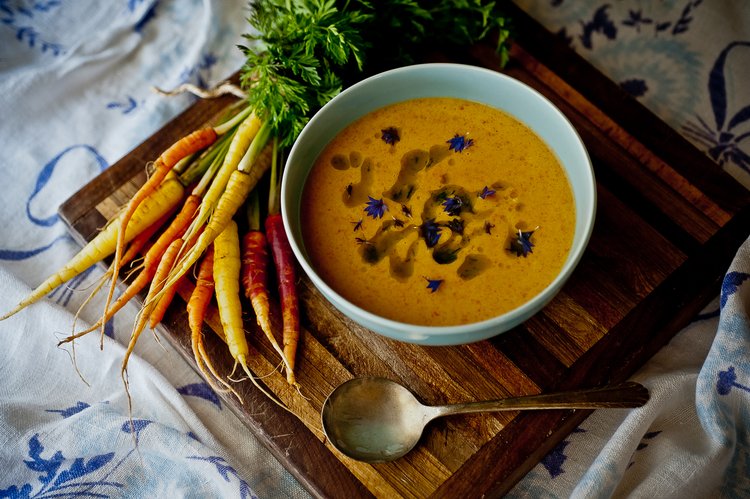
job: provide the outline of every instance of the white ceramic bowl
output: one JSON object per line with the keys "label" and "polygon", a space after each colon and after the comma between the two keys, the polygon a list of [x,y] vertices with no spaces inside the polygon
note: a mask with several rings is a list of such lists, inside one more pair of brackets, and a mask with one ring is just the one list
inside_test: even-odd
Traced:
{"label": "white ceramic bowl", "polygon": [[[356,322],[378,333],[397,340],[428,345],[456,345],[483,340],[506,331],[523,322],[539,311],[556,295],[579,261],[589,240],[595,218],[596,202],[595,180],[590,160],[578,134],[562,113],[541,94],[519,81],[495,71],[472,66],[453,64],[422,64],[395,69],[368,78],[344,90],[312,117],[291,149],[282,179],[281,200],[285,228],[292,248],[302,267],[318,290],[337,308]],[[509,113],[535,131],[556,154],[566,171],[573,190],[576,206],[576,225],[572,248],[559,274],[544,290],[519,307],[490,319],[465,325],[432,327],[403,323],[381,317],[352,304],[330,287],[316,272],[306,252],[300,225],[301,196],[309,172],[319,154],[336,135],[351,122],[374,110],[393,103],[420,97],[456,97],[487,104]]]}

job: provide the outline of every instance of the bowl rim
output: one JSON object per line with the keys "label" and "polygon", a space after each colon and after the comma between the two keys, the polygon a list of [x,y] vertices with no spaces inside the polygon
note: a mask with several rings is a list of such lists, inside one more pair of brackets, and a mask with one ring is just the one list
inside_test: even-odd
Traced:
{"label": "bowl rim", "polygon": [[[467,64],[438,62],[408,65],[384,71],[363,79],[342,90],[311,117],[290,149],[287,161],[295,157],[295,152],[316,123],[325,119],[327,111],[364,86],[374,85],[379,80],[415,71],[464,71],[488,74],[507,85],[520,87],[522,91],[529,93],[547,107],[568,130],[574,139],[575,148],[585,161],[582,170],[588,173],[583,181],[583,190],[590,194],[585,206],[579,207],[577,199],[576,209],[585,209],[586,214],[578,243],[574,240],[563,266],[550,283],[524,303],[517,307],[485,320],[463,324],[440,326],[413,324],[383,317],[354,304],[336,291],[321,278],[308,260],[302,242],[297,241],[289,220],[287,167],[283,171],[280,195],[283,225],[296,258],[307,275],[327,300],[355,321],[361,324],[360,319],[377,327],[363,325],[379,334],[401,341],[439,345],[446,344],[462,344],[489,338],[505,332],[523,322],[540,311],[554,298],[576,268],[588,245],[593,230],[597,209],[596,179],[590,156],[577,130],[561,110],[536,89],[510,76],[495,70]],[[354,118],[342,126],[338,132],[359,118]],[[514,116],[526,125],[531,126],[521,118]],[[393,104],[403,101],[408,99],[393,100]],[[305,174],[305,181],[309,173],[309,168]]]}

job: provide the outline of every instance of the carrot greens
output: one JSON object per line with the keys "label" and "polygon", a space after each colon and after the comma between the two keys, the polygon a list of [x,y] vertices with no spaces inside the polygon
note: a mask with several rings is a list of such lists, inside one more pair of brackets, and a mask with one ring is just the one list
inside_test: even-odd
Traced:
{"label": "carrot greens", "polygon": [[244,36],[250,43],[240,48],[247,58],[239,79],[248,96],[248,104],[263,119],[269,122],[282,148],[291,145],[314,111],[336,95],[345,86],[369,74],[400,65],[415,63],[434,50],[466,45],[496,36],[496,48],[502,64],[508,59],[509,22],[496,3],[479,0],[391,0],[385,1],[347,0],[263,0],[253,3],[248,21],[254,32]]}

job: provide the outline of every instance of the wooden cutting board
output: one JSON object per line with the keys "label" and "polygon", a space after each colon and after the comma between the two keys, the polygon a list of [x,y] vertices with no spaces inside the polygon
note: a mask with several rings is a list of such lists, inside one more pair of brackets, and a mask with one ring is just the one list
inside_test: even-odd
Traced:
{"label": "wooden cutting board", "polygon": [[[323,299],[304,276],[299,284],[304,329],[298,355],[299,392],[289,387],[279,373],[273,373],[278,360],[248,314],[245,321],[252,348],[251,370],[263,377],[262,383],[288,405],[294,415],[269,402],[249,381],[236,385],[244,403],[226,395],[223,400],[314,496],[335,498],[374,497],[460,497],[497,496],[507,491],[589,415],[590,411],[550,411],[457,416],[432,422],[415,451],[396,462],[373,465],[359,463],[336,452],[324,440],[318,417],[324,398],[341,382],[354,376],[381,375],[403,382],[425,403],[439,404],[595,386],[627,379],[719,292],[720,282],[739,245],[750,235],[750,197],[747,191],[672,130],[521,11],[511,11],[519,33],[510,64],[502,71],[538,89],[562,110],[578,130],[592,158],[598,183],[598,214],[591,242],[579,266],[560,294],[545,309],[518,328],[487,341],[456,347],[424,347],[387,340],[347,320]],[[144,165],[179,137],[212,119],[231,99],[201,100],[102,174],[60,207],[60,215],[80,241],[88,240],[144,180]],[[176,302],[159,330],[193,366],[184,302]],[[499,69],[492,47],[478,46],[465,54],[444,59]],[[211,321],[205,330],[210,354],[225,373],[232,367],[222,340],[210,333]]]}

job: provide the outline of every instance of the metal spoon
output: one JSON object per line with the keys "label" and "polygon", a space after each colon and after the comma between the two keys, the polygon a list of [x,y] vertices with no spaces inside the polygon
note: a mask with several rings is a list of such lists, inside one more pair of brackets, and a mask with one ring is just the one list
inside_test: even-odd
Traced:
{"label": "metal spoon", "polygon": [[366,462],[381,462],[394,460],[406,454],[417,444],[427,423],[436,418],[448,415],[492,411],[551,409],[630,408],[644,405],[650,399],[647,389],[638,383],[630,382],[605,387],[566,392],[534,395],[480,402],[474,402],[440,406],[426,406],[421,404],[408,389],[388,379],[372,377],[353,378],[337,387],[325,400],[321,413],[324,432],[333,446],[347,456]]}

